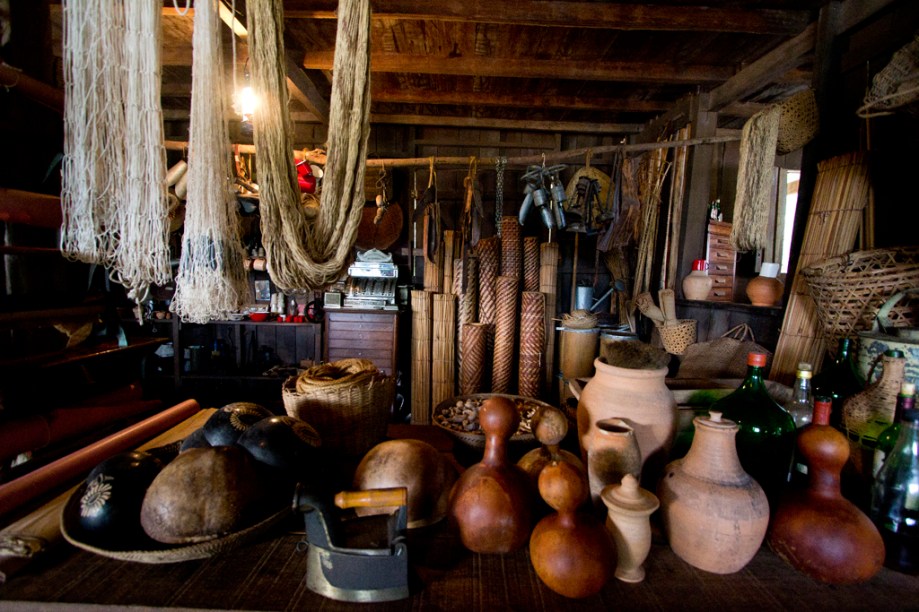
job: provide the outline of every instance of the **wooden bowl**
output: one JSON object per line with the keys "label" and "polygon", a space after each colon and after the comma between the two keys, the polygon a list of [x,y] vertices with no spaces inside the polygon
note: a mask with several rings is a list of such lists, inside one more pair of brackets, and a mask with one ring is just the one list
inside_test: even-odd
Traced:
{"label": "wooden bowl", "polygon": [[461,430],[449,424],[445,419],[445,415],[459,402],[470,400],[478,404],[491,397],[505,397],[511,400],[516,404],[521,415],[521,422],[516,433],[511,436],[510,442],[516,444],[536,444],[536,439],[530,428],[531,418],[538,408],[550,406],[546,403],[529,397],[507,394],[479,393],[481,394],[460,395],[442,402],[436,406],[433,412],[433,423],[470,448],[481,449],[485,447],[485,436],[481,429],[477,428],[471,431]]}

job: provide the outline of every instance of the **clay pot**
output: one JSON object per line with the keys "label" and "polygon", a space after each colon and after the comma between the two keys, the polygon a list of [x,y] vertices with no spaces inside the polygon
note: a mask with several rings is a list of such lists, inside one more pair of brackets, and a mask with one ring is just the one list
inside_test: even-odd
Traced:
{"label": "clay pot", "polygon": [[651,545],[651,530],[649,517],[659,506],[659,500],[655,495],[639,487],[637,478],[630,474],[626,474],[619,485],[607,485],[600,494],[608,511],[606,528],[613,536],[617,551],[618,561],[614,576],[625,582],[635,583],[643,581],[645,574],[643,563],[649,553]]}
{"label": "clay pot", "polygon": [[608,579],[612,568],[614,552],[610,536],[601,523],[590,514],[576,510],[588,497],[588,485],[582,472],[565,462],[553,462],[544,468],[539,477],[539,491],[544,500],[557,512],[542,519],[533,530],[529,548],[531,560],[537,576],[552,590],[567,597],[576,598],[588,597],[600,591]]}
{"label": "clay pot", "polygon": [[538,441],[543,445],[539,448],[531,450],[521,457],[517,464],[527,475],[533,486],[533,490],[537,490],[539,474],[545,466],[554,461],[563,461],[571,464],[582,472],[586,473],[584,465],[578,457],[572,453],[558,448],[568,432],[568,419],[559,409],[549,406],[544,406],[531,418],[531,428]]}
{"label": "clay pot", "polygon": [[782,283],[777,278],[760,275],[750,280],[746,288],[746,293],[751,302],[755,306],[773,306],[782,298],[784,287]]}
{"label": "clay pot", "polygon": [[630,474],[636,478],[641,476],[641,454],[635,437],[634,430],[625,420],[617,418],[599,420],[594,424],[595,434],[587,440],[588,472],[591,500],[595,508],[603,508],[603,503],[600,498],[600,493],[607,485],[620,483],[625,475]]}
{"label": "clay pot", "polygon": [[479,421],[487,439],[482,461],[466,470],[457,481],[450,496],[448,515],[458,528],[461,541],[465,547],[474,552],[485,553],[505,553],[514,551],[526,544],[532,527],[532,509],[535,502],[535,494],[524,471],[507,460],[506,444],[519,425],[520,415],[514,403],[506,397],[492,397],[484,401],[479,413]]}
{"label": "clay pot", "polygon": [[610,365],[597,358],[595,362],[596,375],[581,390],[575,381],[570,381],[569,386],[578,399],[577,420],[582,459],[587,463],[587,450],[591,444],[590,440],[600,434],[596,426],[597,421],[615,417],[621,418],[632,427],[642,459],[642,483],[655,483],[665,464],[674,436],[678,418],[676,402],[672,393],[665,385],[666,367],[655,369],[632,369]]}
{"label": "clay pot", "polygon": [[694,260],[693,265],[693,270],[683,279],[682,284],[683,295],[685,299],[696,300],[706,300],[713,285],[713,279],[708,275],[707,268],[707,262],[704,260]]}
{"label": "clay pot", "polygon": [[692,444],[686,456],[669,464],[658,490],[664,526],[671,547],[678,556],[694,567],[718,574],[727,574],[739,571],[751,560],[760,547],[765,536],[769,519],[769,505],[762,487],[744,471],[738,458],[735,443],[738,427],[735,422],[721,418],[721,413],[712,411],[709,417],[694,417],[695,432]]}
{"label": "clay pot", "polygon": [[845,584],[862,582],[874,576],[881,569],[885,555],[885,547],[879,532],[867,516],[840,494],[840,473],[849,456],[849,444],[845,437],[829,424],[829,404],[820,402],[815,410],[814,421],[800,432],[798,439],[798,450],[808,465],[808,486],[805,490],[794,491],[784,498],[777,508],[769,534],[769,545],[778,555],[795,568],[814,579],[831,584]]}

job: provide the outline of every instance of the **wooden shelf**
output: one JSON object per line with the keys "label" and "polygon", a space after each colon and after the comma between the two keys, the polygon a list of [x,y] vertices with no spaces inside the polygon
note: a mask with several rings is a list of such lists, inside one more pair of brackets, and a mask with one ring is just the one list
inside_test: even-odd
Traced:
{"label": "wooden shelf", "polygon": [[152,349],[169,340],[163,337],[155,337],[151,338],[136,338],[129,340],[128,346],[118,346],[115,340],[79,346],[51,353],[46,353],[11,359],[0,360],[0,366],[7,367],[26,366],[47,368],[76,363],[121,353]]}

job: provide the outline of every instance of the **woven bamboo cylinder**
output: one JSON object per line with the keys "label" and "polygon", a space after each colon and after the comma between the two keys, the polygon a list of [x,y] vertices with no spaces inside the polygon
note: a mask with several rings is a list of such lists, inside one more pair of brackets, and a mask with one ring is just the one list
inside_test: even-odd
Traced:
{"label": "woven bamboo cylinder", "polygon": [[430,291],[414,290],[411,293],[412,313],[411,413],[413,424],[431,424],[431,378],[432,356],[431,352],[432,320],[432,300]]}
{"label": "woven bamboo cylinder", "polygon": [[546,389],[552,389],[551,383],[554,376],[555,362],[555,322],[557,298],[557,276],[559,257],[558,243],[542,243],[540,247],[540,268],[539,291],[545,295],[545,327],[546,331],[545,374]]}
{"label": "woven bamboo cylinder", "polygon": [[540,268],[541,264],[540,255],[540,246],[538,237],[532,236],[528,236],[523,239],[523,291],[529,291],[534,292],[540,290]]}
{"label": "woven bamboo cylinder", "polygon": [[[458,294],[458,310],[456,319],[457,325],[457,336],[456,357],[459,365],[464,348],[464,325],[477,321],[478,307],[478,260],[474,257],[468,257],[465,266],[461,265],[456,268],[461,276],[465,270],[466,278],[466,292]],[[454,285],[458,290],[462,283],[454,281]],[[458,260],[462,265],[462,260]]]}
{"label": "woven bamboo cylinder", "polygon": [[518,300],[519,278],[512,276],[502,276],[496,278],[496,310],[493,357],[492,364],[492,385],[491,392],[496,393],[510,393],[513,377],[517,327],[518,319],[517,304]]}
{"label": "woven bamboo cylinder", "polygon": [[433,299],[432,373],[431,380],[432,406],[437,406],[443,401],[450,399],[454,395],[455,375],[454,351],[455,345],[455,296],[451,294],[434,294]]}
{"label": "woven bamboo cylinder", "polygon": [[530,397],[539,398],[542,382],[542,366],[544,361],[545,339],[545,296],[539,292],[526,292],[521,293],[520,338],[520,356],[518,372],[518,394]]}
{"label": "woven bamboo cylinder", "polygon": [[454,230],[445,230],[443,234],[443,241],[442,245],[443,255],[442,267],[443,273],[442,291],[446,293],[452,292],[454,275]]}
{"label": "woven bamboo cylinder", "polygon": [[479,322],[491,324],[495,323],[496,306],[495,293],[495,281],[498,275],[500,266],[500,241],[496,236],[479,240],[476,249],[479,264],[479,296],[478,305],[479,309],[478,318]]}
{"label": "woven bamboo cylinder", "polygon": [[459,382],[459,394],[464,395],[482,392],[483,387],[487,353],[487,341],[489,325],[480,323],[468,323],[463,326],[464,349],[461,358]]}
{"label": "woven bamboo cylinder", "polygon": [[462,284],[464,263],[462,258],[457,258],[453,260],[453,269],[452,284],[450,288],[453,294],[458,296],[463,293],[463,288]]}
{"label": "woven bamboo cylinder", "polygon": [[434,293],[439,293],[443,291],[443,283],[444,277],[443,264],[445,247],[442,244],[434,256],[435,261],[431,262],[426,255],[424,259],[423,282],[424,290]]}
{"label": "woven bamboo cylinder", "polygon": [[521,279],[522,257],[521,228],[517,217],[509,216],[504,216],[501,221],[501,236],[500,240],[501,246],[500,268],[502,276],[511,276]]}

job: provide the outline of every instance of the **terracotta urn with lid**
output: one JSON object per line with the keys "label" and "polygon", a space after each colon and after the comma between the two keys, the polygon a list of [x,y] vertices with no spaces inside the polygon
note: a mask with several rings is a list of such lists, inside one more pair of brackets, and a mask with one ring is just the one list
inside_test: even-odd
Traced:
{"label": "terracotta urn with lid", "polygon": [[639,487],[638,481],[632,474],[625,474],[620,484],[612,484],[605,487],[600,494],[608,510],[608,517],[606,523],[607,530],[613,535],[616,546],[618,559],[615,575],[621,581],[635,583],[645,579],[645,571],[642,565],[650,550],[651,544],[651,530],[649,517],[659,506],[659,499],[652,493]]}

